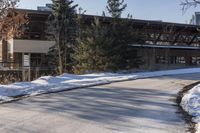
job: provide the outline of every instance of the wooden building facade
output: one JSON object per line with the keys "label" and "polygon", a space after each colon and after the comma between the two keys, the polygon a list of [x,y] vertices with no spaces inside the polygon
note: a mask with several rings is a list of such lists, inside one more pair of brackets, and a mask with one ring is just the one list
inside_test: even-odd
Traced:
{"label": "wooden building facade", "polygon": [[[200,66],[200,26],[194,25],[185,24],[171,23],[156,21],[152,21],[131,19],[124,19],[125,21],[129,21],[135,33],[143,37],[139,39],[140,41],[128,44],[130,48],[134,50],[144,63],[139,68],[145,69],[149,69],[153,70],[162,69],[178,68],[196,66]],[[8,67],[14,69],[20,69],[23,65],[23,54],[29,54],[31,62],[31,67],[38,67],[42,68],[47,66],[46,54],[48,53],[49,48],[55,44],[55,41],[50,41],[46,38],[45,33],[45,24],[47,19],[49,15],[49,12],[33,10],[28,10],[18,9],[19,11],[26,12],[28,16],[29,20],[29,24],[25,26],[25,33],[19,38],[16,37],[8,40],[0,40],[0,60],[1,64],[0,67]],[[89,24],[94,20],[94,16],[87,15],[83,15],[84,20],[85,24]],[[99,17],[101,22],[102,21],[106,24],[110,23],[111,18],[107,17]]]}
{"label": "wooden building facade", "polygon": [[54,41],[50,41],[46,38],[45,33],[45,29],[46,25],[45,24],[47,19],[49,15],[49,12],[33,10],[29,10],[17,9],[17,11],[22,12],[27,14],[28,21],[29,23],[28,24],[23,26],[24,33],[19,37],[10,38],[9,40],[5,40],[5,39],[1,40],[0,45],[0,65],[2,68],[9,69],[22,69],[23,63],[23,55],[26,55],[25,54],[30,56],[30,66],[33,68],[39,67],[44,69],[47,65],[46,55],[48,52],[49,48],[55,44],[55,42]]}

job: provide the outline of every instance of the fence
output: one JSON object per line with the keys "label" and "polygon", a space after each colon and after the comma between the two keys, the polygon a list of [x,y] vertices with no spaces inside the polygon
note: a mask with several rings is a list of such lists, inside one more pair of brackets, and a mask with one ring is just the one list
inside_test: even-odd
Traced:
{"label": "fence", "polygon": [[0,70],[0,84],[9,84],[14,82],[18,82],[22,81],[22,71],[14,70]]}
{"label": "fence", "polygon": [[[23,73],[22,75],[22,70],[0,70],[0,84],[8,84],[16,82],[21,82],[23,78],[22,79]],[[56,71],[55,70],[39,69],[31,69],[31,80],[34,80],[42,76],[50,75],[54,76],[56,75]]]}
{"label": "fence", "polygon": [[13,69],[17,70],[22,69],[22,67],[20,63],[10,62],[0,62],[0,70],[15,70]]}

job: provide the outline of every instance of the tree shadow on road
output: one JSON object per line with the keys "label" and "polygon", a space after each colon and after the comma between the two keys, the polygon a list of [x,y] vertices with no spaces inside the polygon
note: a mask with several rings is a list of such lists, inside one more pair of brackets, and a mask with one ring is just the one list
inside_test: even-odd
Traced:
{"label": "tree shadow on road", "polygon": [[[120,130],[127,130],[130,128],[134,128],[139,122],[141,126],[148,126],[142,123],[142,119],[147,119],[150,121],[155,121],[161,123],[159,124],[177,125],[184,121],[176,114],[177,108],[174,103],[169,100],[175,98],[174,94],[170,93],[170,91],[148,89],[136,88],[120,88],[110,86],[106,88],[101,86],[92,88],[80,89],[68,92],[63,92],[56,94],[45,95],[39,96],[33,98],[29,98],[24,101],[19,101],[11,106],[13,107],[22,109],[27,110],[32,110],[40,111],[46,113],[54,113],[56,112],[63,117],[67,117],[69,115],[75,116],[75,118],[81,119],[85,120],[89,122],[95,122],[99,124],[110,125],[117,128],[117,131],[120,126]],[[151,128],[159,128],[155,125],[151,125]],[[29,104],[29,106],[25,105]]]}

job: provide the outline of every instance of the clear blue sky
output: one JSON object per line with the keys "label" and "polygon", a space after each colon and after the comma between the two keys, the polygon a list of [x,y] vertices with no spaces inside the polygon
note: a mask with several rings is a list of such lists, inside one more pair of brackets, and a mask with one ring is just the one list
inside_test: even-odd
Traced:
{"label": "clear blue sky", "polygon": [[[134,18],[139,19],[156,20],[160,20],[164,21],[171,22],[185,23],[189,21],[192,15],[196,11],[200,11],[200,7],[195,8],[191,8],[184,14],[182,14],[180,3],[181,3],[181,0],[125,0],[125,1],[128,5],[128,6],[124,14],[124,16],[129,13],[133,15]],[[74,0],[75,3],[79,4],[83,9],[87,10],[86,14],[101,15],[103,10],[105,10],[106,2],[106,0]],[[47,3],[51,3],[51,0],[21,0],[20,4],[19,5],[20,8],[32,9],[36,9],[38,5],[39,6],[43,6]]]}

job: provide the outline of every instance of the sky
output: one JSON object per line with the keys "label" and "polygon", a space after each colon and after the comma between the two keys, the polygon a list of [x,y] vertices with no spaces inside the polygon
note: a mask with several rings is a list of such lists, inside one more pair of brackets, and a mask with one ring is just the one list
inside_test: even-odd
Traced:
{"label": "sky", "polygon": [[[126,1],[124,2],[128,4],[127,10],[123,12],[123,17],[127,16],[127,13],[132,14],[133,18],[137,19],[152,20],[161,20],[167,22],[184,23],[188,23],[195,11],[200,11],[200,6],[195,8],[194,7],[190,8],[184,15],[181,9],[182,8],[180,5],[181,1],[185,1],[183,0],[124,0]],[[79,4],[80,7],[87,11],[86,14],[95,15],[101,15],[103,10],[104,12],[106,9],[106,1],[108,0],[74,0],[74,3]],[[37,9],[37,6],[43,6],[47,3],[51,3],[51,0],[21,0],[21,1],[18,6],[19,8],[32,9]]]}

